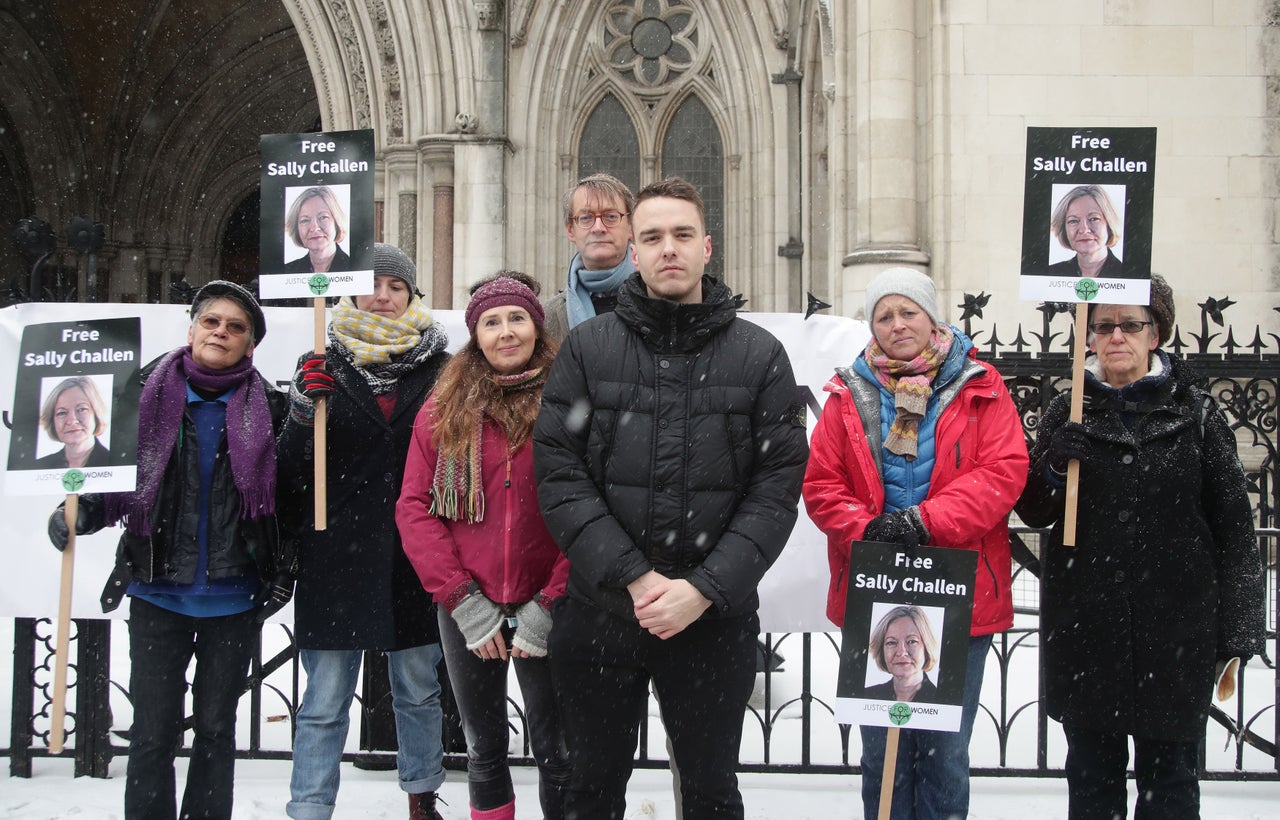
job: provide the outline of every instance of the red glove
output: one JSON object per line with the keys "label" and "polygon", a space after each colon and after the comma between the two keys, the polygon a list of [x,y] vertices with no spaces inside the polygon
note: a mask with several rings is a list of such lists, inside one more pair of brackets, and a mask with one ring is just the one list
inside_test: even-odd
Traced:
{"label": "red glove", "polygon": [[306,360],[294,378],[294,384],[299,393],[314,401],[332,395],[335,391],[334,378],[326,371],[326,358],[322,355],[316,355]]}

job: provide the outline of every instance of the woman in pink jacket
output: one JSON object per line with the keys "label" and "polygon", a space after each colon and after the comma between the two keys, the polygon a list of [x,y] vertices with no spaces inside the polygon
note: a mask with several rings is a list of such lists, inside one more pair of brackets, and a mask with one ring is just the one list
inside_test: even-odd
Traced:
{"label": "woman in pink jacket", "polygon": [[[979,552],[961,729],[959,733],[901,730],[891,811],[894,820],[966,817],[969,803],[968,744],[977,710],[985,660],[993,635],[1012,626],[1011,565],[1007,518],[1025,483],[1028,457],[1019,415],[998,372],[976,358],[972,342],[959,330],[939,321],[934,285],[926,275],[907,268],[891,268],[878,275],[867,288],[867,312],[874,338],[850,368],[840,368],[825,388],[830,394],[813,435],[803,491],[809,517],[827,535],[831,579],[826,612],[835,625],[843,626],[851,549],[862,541],[968,549]],[[886,737],[884,728],[863,727],[862,784],[865,817],[876,818]]]}
{"label": "woman in pink jacket", "polygon": [[546,651],[551,602],[564,592],[569,567],[543,522],[537,501],[530,436],[555,347],[543,332],[544,313],[534,290],[536,283],[522,273],[502,271],[476,288],[464,315],[471,338],[448,364],[416,422],[396,517],[405,550],[426,589],[440,605],[439,625],[446,663],[467,739],[470,816],[476,820],[511,820],[515,815],[514,792],[508,766],[507,663],[513,662],[522,692],[532,751],[539,769],[541,809],[548,820],[563,818],[562,792],[570,770],[556,709]]}

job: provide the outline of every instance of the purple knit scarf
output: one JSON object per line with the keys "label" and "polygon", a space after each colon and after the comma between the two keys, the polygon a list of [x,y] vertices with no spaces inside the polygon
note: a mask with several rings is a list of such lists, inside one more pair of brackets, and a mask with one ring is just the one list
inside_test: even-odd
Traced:
{"label": "purple knit scarf", "polygon": [[265,390],[249,355],[225,370],[210,370],[193,361],[190,345],[172,351],[160,360],[144,384],[140,399],[137,460],[137,488],[133,492],[107,494],[107,525],[124,521],[127,530],[141,536],[150,536],[151,516],[170,457],[174,454],[187,403],[187,383],[200,390],[222,393],[234,389],[227,402],[226,437],[234,482],[240,494],[242,519],[274,513],[276,467],[273,428]]}

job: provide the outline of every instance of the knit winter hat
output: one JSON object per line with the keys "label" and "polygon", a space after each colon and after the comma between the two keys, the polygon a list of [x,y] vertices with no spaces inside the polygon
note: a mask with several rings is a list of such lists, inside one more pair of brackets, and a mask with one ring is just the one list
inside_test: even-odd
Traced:
{"label": "knit winter hat", "polygon": [[544,310],[536,296],[530,288],[515,279],[503,276],[496,278],[480,287],[473,295],[465,311],[465,322],[471,335],[475,336],[477,323],[481,315],[493,308],[505,306],[517,306],[523,308],[530,314],[536,325],[542,326],[545,318]]}
{"label": "knit winter hat", "polygon": [[928,276],[914,269],[902,267],[887,268],[876,276],[868,286],[866,293],[866,321],[872,321],[876,305],[887,295],[900,295],[912,300],[924,310],[935,324],[939,323],[939,319],[934,282]]}
{"label": "knit winter hat", "polygon": [[373,253],[373,267],[375,275],[387,275],[399,278],[405,282],[412,293],[418,293],[416,265],[403,251],[392,245],[381,243],[375,243]]}
{"label": "knit winter hat", "polygon": [[1170,339],[1173,332],[1175,317],[1175,310],[1173,293],[1163,275],[1152,273],[1150,283],[1150,300],[1149,309],[1156,323],[1158,340],[1161,346],[1165,345]]}
{"label": "knit winter hat", "polygon": [[255,296],[247,289],[233,282],[225,280],[212,280],[201,287],[194,295],[189,313],[193,320],[201,314],[204,303],[214,299],[228,299],[238,304],[253,323],[253,337],[255,346],[261,342],[267,330],[265,316]]}

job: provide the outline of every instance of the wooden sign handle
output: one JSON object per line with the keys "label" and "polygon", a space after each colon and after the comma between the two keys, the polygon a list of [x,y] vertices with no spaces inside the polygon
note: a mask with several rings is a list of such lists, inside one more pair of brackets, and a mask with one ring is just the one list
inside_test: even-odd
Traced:
{"label": "wooden sign handle", "polygon": [[[327,529],[327,399],[321,398],[315,401],[314,429],[314,530],[319,531]],[[313,301],[314,307],[314,352],[318,355],[325,354],[325,301],[323,297],[315,297]]]}
{"label": "wooden sign handle", "polygon": [[60,754],[64,748],[67,679],[76,532],[76,523],[78,516],[78,494],[68,494],[65,500],[64,517],[69,533],[67,543],[62,552],[61,578],[55,652],[54,680],[49,747],[52,754]]}
{"label": "wooden sign handle", "polygon": [[896,761],[900,729],[896,727],[889,727],[887,731],[879,801],[878,820],[890,820],[891,816],[893,789],[896,772]]}
{"label": "wooden sign handle", "polygon": [[[1070,410],[1069,417],[1072,422],[1082,422],[1084,382],[1084,363],[1087,352],[1088,314],[1088,304],[1078,302],[1076,312],[1075,321]],[[1076,542],[1076,531],[1079,485],[1080,462],[1074,458],[1068,462],[1063,523],[1063,545],[1074,546]]]}

